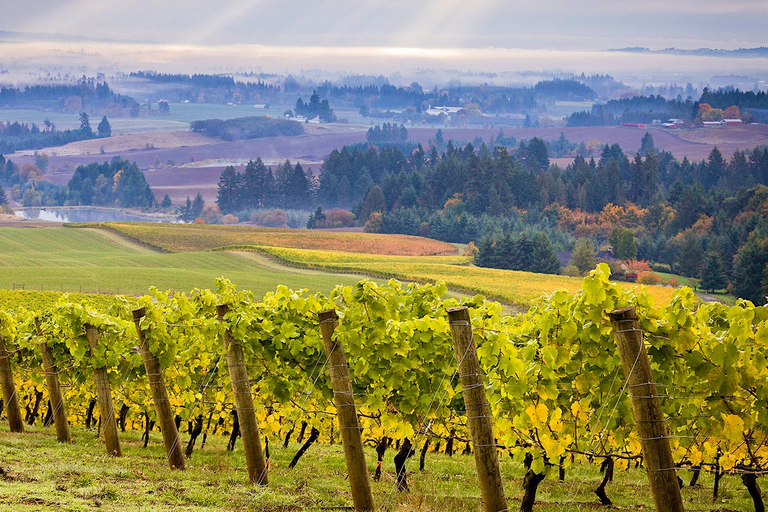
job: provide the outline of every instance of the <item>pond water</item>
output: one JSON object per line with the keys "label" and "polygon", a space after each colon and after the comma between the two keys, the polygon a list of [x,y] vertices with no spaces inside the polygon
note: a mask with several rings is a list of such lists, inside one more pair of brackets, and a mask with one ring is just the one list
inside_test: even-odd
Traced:
{"label": "pond water", "polygon": [[145,215],[116,208],[78,207],[48,207],[44,208],[15,209],[15,215],[26,219],[57,222],[172,222],[176,222],[176,217],[164,216]]}

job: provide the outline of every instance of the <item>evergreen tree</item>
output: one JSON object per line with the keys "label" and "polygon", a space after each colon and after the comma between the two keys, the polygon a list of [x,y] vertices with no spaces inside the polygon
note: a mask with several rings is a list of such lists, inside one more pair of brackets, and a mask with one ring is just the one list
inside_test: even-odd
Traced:
{"label": "evergreen tree", "polygon": [[533,247],[529,269],[533,273],[558,274],[560,271],[560,262],[548,237],[543,233],[538,233],[533,240]]}
{"label": "evergreen tree", "polygon": [[768,265],[768,240],[761,240],[754,237],[740,248],[736,255],[734,263],[732,285],[737,296],[751,301],[756,304],[764,304],[766,299],[761,286],[765,267]]}
{"label": "evergreen tree", "polygon": [[227,214],[232,213],[242,208],[241,199],[241,193],[242,175],[236,172],[234,166],[227,166],[221,174],[218,186],[217,203],[222,214]]}
{"label": "evergreen tree", "polygon": [[290,164],[290,162],[286,162],[285,167],[287,172],[285,178],[284,190],[285,206],[289,208],[298,209],[305,209],[311,203],[311,192],[310,181],[307,176],[300,163],[297,163],[295,167]]}
{"label": "evergreen tree", "polygon": [[656,150],[653,138],[650,133],[646,132],[642,139],[640,148],[638,153],[643,157],[647,156],[656,152]]}
{"label": "evergreen tree", "polygon": [[384,195],[378,185],[371,188],[366,195],[360,213],[359,218],[360,224],[365,224],[365,223],[373,212],[386,212],[386,203]]}
{"label": "evergreen tree", "polygon": [[701,288],[710,292],[726,287],[726,278],[720,254],[715,246],[705,254],[704,260],[701,266],[700,275],[699,274]]}
{"label": "evergreen tree", "polygon": [[547,148],[545,143],[540,137],[533,137],[529,142],[525,152],[525,157],[526,167],[536,172],[544,171],[549,168],[550,163]]}
{"label": "evergreen tree", "polygon": [[275,178],[270,168],[265,166],[260,157],[255,161],[249,161],[244,172],[242,184],[242,207],[248,209],[255,209],[275,205],[277,197]]}
{"label": "evergreen tree", "polygon": [[97,127],[98,136],[101,138],[110,137],[111,135],[111,126],[106,116],[103,116],[102,120]]}
{"label": "evergreen tree", "polygon": [[323,226],[326,219],[326,216],[321,206],[318,206],[315,212],[312,213],[309,218],[307,224],[307,229],[314,229]]}
{"label": "evergreen tree", "polygon": [[172,204],[171,198],[170,198],[168,194],[165,194],[162,201],[160,205],[163,208],[170,208]]}
{"label": "evergreen tree", "polygon": [[200,193],[199,192],[191,202],[188,196],[185,205],[179,208],[179,220],[186,222],[194,222],[201,215],[205,202]]}
{"label": "evergreen tree", "polygon": [[85,111],[81,112],[79,117],[80,121],[80,131],[85,135],[89,137],[93,136],[93,132],[89,120],[89,116]]}
{"label": "evergreen tree", "polygon": [[681,274],[688,277],[694,277],[700,275],[700,268],[702,264],[703,251],[701,241],[691,230],[685,232],[680,239],[676,252],[675,260],[677,271]]}
{"label": "evergreen tree", "polygon": [[571,261],[570,263],[578,268],[579,272],[583,274],[594,269],[597,263],[595,255],[595,249],[592,241],[584,238],[580,238],[575,245]]}
{"label": "evergreen tree", "polygon": [[609,237],[609,243],[613,248],[614,257],[621,260],[637,258],[637,245],[633,231],[629,229],[620,226],[616,226],[612,231]]}
{"label": "evergreen tree", "polygon": [[0,186],[0,206],[7,204],[8,202],[7,196],[5,191],[1,185]]}
{"label": "evergreen tree", "polygon": [[190,213],[193,219],[194,220],[200,217],[205,204],[205,202],[201,194],[198,193],[192,202],[191,206]]}

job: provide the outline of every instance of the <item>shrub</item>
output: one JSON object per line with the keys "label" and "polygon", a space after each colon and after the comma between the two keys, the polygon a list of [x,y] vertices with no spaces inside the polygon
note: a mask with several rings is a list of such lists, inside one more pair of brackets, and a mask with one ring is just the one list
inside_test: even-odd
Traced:
{"label": "shrub", "polygon": [[228,214],[223,216],[221,220],[222,224],[236,224],[239,222],[239,218],[237,216],[230,214]]}
{"label": "shrub", "polygon": [[221,224],[223,217],[219,208],[217,204],[206,204],[203,208],[201,216],[204,220],[206,224]]}
{"label": "shrub", "polygon": [[660,284],[661,280],[659,275],[654,272],[650,271],[651,272],[643,272],[639,274],[636,280],[638,283],[646,285],[656,285]]}
{"label": "shrub", "polygon": [[382,220],[382,214],[379,212],[373,212],[369,217],[364,226],[364,231],[370,233],[377,233],[381,232]]}
{"label": "shrub", "polygon": [[670,265],[668,264],[663,263],[649,262],[651,269],[657,272],[670,273],[671,273],[672,270]]}
{"label": "shrub", "polygon": [[467,245],[466,249],[465,250],[465,255],[473,258],[474,259],[478,255],[479,251],[477,247],[473,241],[470,241]]}
{"label": "shrub", "polygon": [[280,209],[270,211],[254,213],[251,217],[251,222],[259,226],[266,227],[286,227],[287,223],[287,215],[285,211]]}
{"label": "shrub", "polygon": [[675,277],[671,278],[667,281],[667,285],[672,287],[677,288],[679,285],[677,278],[673,278]]}
{"label": "shrub", "polygon": [[326,227],[350,227],[355,225],[356,221],[355,215],[350,211],[342,209],[332,209],[326,211]]}
{"label": "shrub", "polygon": [[202,218],[199,217],[194,220],[194,223],[199,225],[203,225],[205,224],[205,220]]}
{"label": "shrub", "polygon": [[571,277],[579,277],[582,275],[579,269],[574,265],[569,265],[565,268],[564,273],[565,275]]}
{"label": "shrub", "polygon": [[638,275],[644,272],[650,272],[653,270],[646,261],[633,259],[623,260],[622,265],[627,274],[634,274]]}

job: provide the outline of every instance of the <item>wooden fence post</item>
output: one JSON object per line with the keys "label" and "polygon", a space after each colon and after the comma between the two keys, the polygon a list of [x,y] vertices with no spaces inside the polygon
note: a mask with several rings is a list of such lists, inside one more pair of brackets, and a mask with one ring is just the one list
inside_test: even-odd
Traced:
{"label": "wooden fence post", "polygon": [[619,349],[630,398],[652,493],[657,511],[664,512],[682,512],[684,509],[673,458],[671,452],[665,420],[658,397],[657,390],[643,340],[643,335],[633,306],[616,309],[609,314],[612,324],[615,339]]}
{"label": "wooden fence post", "polygon": [[141,318],[145,317],[145,308],[133,309],[133,317],[151,392],[162,434],[167,456],[168,463],[171,469],[185,470],[185,457],[182,450],[173,412],[169,400],[162,369],[157,357],[151,353],[145,339],[145,335],[140,326]]}
{"label": "wooden fence post", "polygon": [[[110,384],[106,367],[94,368],[94,378],[97,396],[104,433],[105,443],[108,454],[118,457],[122,455],[114,409],[112,400]],[[99,344],[99,334],[97,328],[86,324],[86,334],[92,353]]]}
{"label": "wooden fence post", "polygon": [[0,377],[6,413],[9,423],[10,431],[20,433],[24,431],[24,425],[14,381],[9,352],[2,336],[0,336]]}
{"label": "wooden fence post", "polygon": [[55,427],[58,442],[71,443],[71,435],[68,422],[65,402],[61,390],[58,375],[58,369],[55,363],[51,349],[44,338],[40,326],[39,319],[35,317],[35,325],[38,336],[42,338],[40,345],[44,370]]}
{"label": "wooden fence post", "polygon": [[482,374],[477,355],[477,349],[473,337],[468,307],[463,306],[449,309],[448,316],[455,354],[457,359],[468,423],[471,435],[479,481],[485,512],[496,512],[508,510],[500,470],[496,444],[492,427],[492,419],[485,391]]}
{"label": "wooden fence post", "polygon": [[327,355],[329,372],[332,385],[340,432],[353,499],[355,510],[362,511],[374,511],[374,504],[361,437],[361,431],[356,412],[355,402],[343,346],[339,341],[333,339],[333,334],[338,323],[338,317],[335,310],[327,310],[318,314],[325,351]]}
{"label": "wooden fence post", "polygon": [[[264,485],[268,484],[268,475],[256,420],[250,382],[244,357],[242,346],[238,341],[233,339],[229,330],[225,330],[223,337],[229,374],[239,422],[250,482]],[[218,319],[221,323],[229,309],[227,304],[221,304],[217,306]]]}

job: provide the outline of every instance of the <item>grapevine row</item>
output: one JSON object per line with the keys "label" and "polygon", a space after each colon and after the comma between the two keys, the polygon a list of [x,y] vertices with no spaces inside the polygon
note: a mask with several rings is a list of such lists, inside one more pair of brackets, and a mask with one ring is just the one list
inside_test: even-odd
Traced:
{"label": "grapevine row", "polygon": [[[427,442],[470,439],[446,311],[461,304],[468,306],[498,448],[542,476],[587,460],[622,468],[639,461],[642,452],[608,312],[623,306],[635,306],[659,391],[672,453],[678,466],[703,471],[740,473],[747,487],[768,465],[768,309],[741,300],[735,307],[716,303],[698,304],[689,289],[679,291],[668,305],[656,308],[644,290],[628,291],[610,282],[608,269],[602,264],[584,280],[582,290],[573,296],[561,290],[537,300],[525,315],[504,316],[499,305],[481,298],[444,300],[445,286],[362,281],[355,287],[338,287],[327,296],[281,287],[259,299],[224,280],[217,280],[216,289],[169,295],[156,289],[132,302],[116,297],[109,307],[93,308],[63,296],[54,306],[27,311],[22,305],[3,305],[0,311],[0,333],[12,364],[18,395],[46,399],[41,344],[45,344],[57,366],[70,423],[91,421],[95,394],[90,379],[96,369],[104,369],[120,411],[129,410],[135,426],[156,416],[141,348],[156,359],[168,385],[168,402],[180,421],[210,426],[228,418],[234,401],[223,341],[225,332],[243,348],[260,434],[269,439],[286,438],[301,422],[327,442],[336,414],[317,314],[327,309],[337,310],[340,319],[333,336],[345,349],[363,439],[380,445],[384,437],[425,446]],[[144,309],[135,326],[131,310]],[[216,313],[218,304],[228,305],[225,314]],[[601,501],[608,500],[603,481]]]}

